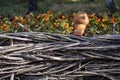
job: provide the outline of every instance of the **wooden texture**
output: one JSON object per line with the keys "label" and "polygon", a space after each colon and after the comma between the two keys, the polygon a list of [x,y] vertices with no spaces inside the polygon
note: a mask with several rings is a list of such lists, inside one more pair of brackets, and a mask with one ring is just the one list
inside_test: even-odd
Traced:
{"label": "wooden texture", "polygon": [[[57,34],[53,33],[37,32],[22,32],[18,33],[1,33],[0,36],[0,80],[3,79],[9,79],[13,80],[16,78],[21,78],[23,75],[22,80],[25,80],[25,77],[29,78],[34,75],[34,77],[38,76],[42,78],[40,80],[44,79],[51,80],[74,80],[78,79],[79,80],[83,77],[87,77],[100,76],[104,78],[96,80],[119,80],[120,78],[120,35],[101,35],[89,37],[80,36],[68,35]],[[32,79],[33,77],[30,79],[33,80],[39,80],[39,79],[38,78],[34,79]],[[13,40],[12,45],[11,44],[11,40]],[[83,79],[86,80],[88,79]]]}

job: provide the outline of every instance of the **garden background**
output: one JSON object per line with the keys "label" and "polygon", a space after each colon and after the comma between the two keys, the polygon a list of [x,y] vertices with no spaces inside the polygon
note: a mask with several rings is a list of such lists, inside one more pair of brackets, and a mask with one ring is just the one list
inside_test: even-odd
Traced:
{"label": "garden background", "polygon": [[[115,11],[115,13],[111,13],[109,9],[107,8],[105,4],[105,0],[38,0],[37,5],[38,3],[38,7],[37,11],[35,11],[28,13],[28,0],[0,0],[0,32],[7,32],[24,31],[24,29],[19,26],[18,23],[22,23],[25,27],[33,31],[44,32],[50,32],[55,33],[68,34],[72,33],[74,26],[73,18],[77,11],[83,11],[87,12],[90,20],[90,22],[88,26],[85,34],[86,36],[94,34],[111,34],[113,29],[113,24],[116,23],[116,33],[118,34],[120,31],[120,11],[118,10]],[[117,8],[118,9],[120,8],[120,4],[119,0],[114,0]]]}

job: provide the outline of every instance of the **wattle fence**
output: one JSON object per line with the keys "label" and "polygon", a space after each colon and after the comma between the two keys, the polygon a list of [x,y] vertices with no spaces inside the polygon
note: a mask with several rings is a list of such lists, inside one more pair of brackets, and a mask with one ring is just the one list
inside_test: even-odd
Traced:
{"label": "wattle fence", "polygon": [[14,80],[18,79],[23,80],[119,80],[120,78],[120,35],[98,35],[90,37],[79,36],[71,35],[67,35],[51,33],[39,32],[20,32],[18,33],[0,33],[0,80],[4,80],[2,79],[9,80]]}

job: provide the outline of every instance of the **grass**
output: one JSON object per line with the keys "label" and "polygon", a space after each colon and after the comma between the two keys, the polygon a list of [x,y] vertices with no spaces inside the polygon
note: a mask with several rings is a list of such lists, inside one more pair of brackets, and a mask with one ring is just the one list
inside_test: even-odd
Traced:
{"label": "grass", "polygon": [[[75,0],[38,0],[38,10],[34,13],[42,13],[47,11],[50,10],[55,13],[59,15],[63,15],[62,14],[66,15],[70,15],[75,12],[83,10],[81,11],[85,11],[89,13],[97,13],[101,15],[104,14],[108,13],[106,14],[110,13],[109,12],[105,5],[105,0],[90,0],[92,1],[86,0],[80,0],[82,1],[78,0],[79,1]],[[27,6],[28,8],[28,3],[27,1],[29,0],[0,0],[0,15],[22,15],[24,16],[28,11]],[[119,4],[120,6],[119,0],[115,0],[116,5],[117,3],[118,8],[120,8]],[[119,14],[120,12],[116,12],[116,14]]]}

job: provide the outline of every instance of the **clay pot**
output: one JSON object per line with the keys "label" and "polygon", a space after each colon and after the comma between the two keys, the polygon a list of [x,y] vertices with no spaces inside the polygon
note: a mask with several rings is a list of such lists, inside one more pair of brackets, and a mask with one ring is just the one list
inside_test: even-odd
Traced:
{"label": "clay pot", "polygon": [[74,23],[77,24],[83,24],[87,25],[89,23],[89,19],[87,15],[87,13],[83,12],[78,12],[74,17]]}
{"label": "clay pot", "polygon": [[82,36],[84,34],[86,27],[86,25],[82,24],[75,24],[74,35],[77,35]]}
{"label": "clay pot", "polygon": [[86,27],[89,23],[89,19],[87,15],[87,13],[83,12],[78,12],[74,17],[74,25],[75,23],[74,31],[74,35],[78,35],[82,36],[84,34]]}

